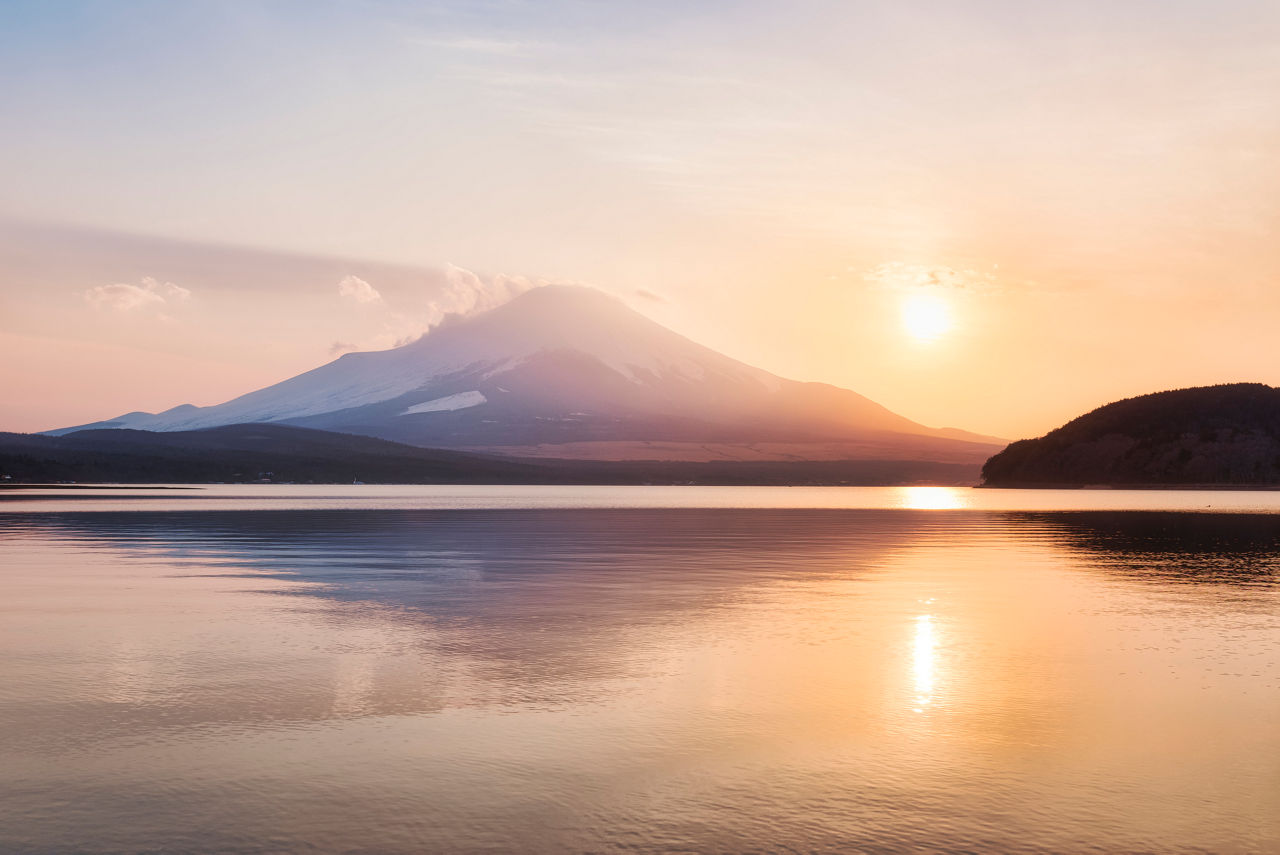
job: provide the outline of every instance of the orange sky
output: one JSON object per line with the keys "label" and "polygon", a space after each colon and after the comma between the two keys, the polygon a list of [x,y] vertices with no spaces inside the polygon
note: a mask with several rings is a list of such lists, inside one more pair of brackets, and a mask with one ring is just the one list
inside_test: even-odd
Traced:
{"label": "orange sky", "polygon": [[1280,319],[1280,7],[1268,2],[1076,3],[1065,9],[1003,2],[732,4],[551,4],[534,8],[445,3],[330,7],[283,4],[69,5],[74,14],[14,3],[0,32],[0,73],[20,83],[0,92],[6,179],[0,198],[0,430],[34,430],[186,402],[211,404],[313,367],[345,347],[385,347],[423,330],[442,311],[483,307],[520,282],[571,281],[597,285],[698,341],[785,376],[846,385],[915,420],[1009,437],[1036,435],[1105,401],[1164,388],[1243,380],[1280,384],[1274,333]]}

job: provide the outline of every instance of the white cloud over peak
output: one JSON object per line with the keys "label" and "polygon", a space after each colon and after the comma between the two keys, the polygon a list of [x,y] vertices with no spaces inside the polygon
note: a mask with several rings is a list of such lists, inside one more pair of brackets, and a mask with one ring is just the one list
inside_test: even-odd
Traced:
{"label": "white cloud over peak", "polygon": [[347,275],[338,284],[338,292],[341,297],[348,298],[358,303],[366,304],[382,302],[382,295],[366,281],[353,275]]}
{"label": "white cloud over peak", "polygon": [[548,283],[544,281],[534,281],[522,276],[513,276],[500,273],[486,279],[469,270],[450,263],[445,267],[446,288],[431,302],[429,323],[433,326],[448,315],[464,316],[492,309],[531,289]]}
{"label": "white cloud over peak", "polygon": [[447,264],[442,276],[434,276],[416,293],[403,288],[390,290],[386,298],[366,282],[354,276],[346,276],[338,286],[341,297],[370,306],[378,311],[363,315],[362,323],[378,322],[382,328],[377,332],[367,331],[363,334],[350,333],[328,346],[331,357],[349,351],[380,350],[408,344],[442,323],[493,309],[529,290],[550,283],[546,280],[504,274],[480,275],[459,265]]}
{"label": "white cloud over peak", "polygon": [[332,356],[337,356],[347,352],[359,350],[359,346],[353,343],[344,341],[334,341],[329,348],[329,354]]}

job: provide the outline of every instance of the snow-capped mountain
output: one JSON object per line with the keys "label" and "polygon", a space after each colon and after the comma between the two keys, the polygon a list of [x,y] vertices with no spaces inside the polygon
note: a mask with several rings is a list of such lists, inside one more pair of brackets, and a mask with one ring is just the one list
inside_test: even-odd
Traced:
{"label": "snow-capped mountain", "polygon": [[654,322],[600,291],[575,285],[537,288],[489,312],[442,324],[415,342],[387,351],[350,353],[314,370],[212,407],[184,405],[156,414],[136,412],[94,424],[48,431],[55,435],[91,427],[175,431],[251,422],[276,422],[372,436],[423,446],[482,449],[548,456],[717,458],[871,457],[977,461],[987,458],[1001,443],[993,438],[919,425],[851,391],[823,384],[786,380],[713,351]]}

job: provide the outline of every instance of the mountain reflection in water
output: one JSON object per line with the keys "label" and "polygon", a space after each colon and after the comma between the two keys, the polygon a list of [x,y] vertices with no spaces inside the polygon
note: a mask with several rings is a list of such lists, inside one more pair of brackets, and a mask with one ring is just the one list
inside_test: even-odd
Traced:
{"label": "mountain reflection in water", "polygon": [[1280,549],[1280,516],[1167,513],[1007,513],[912,510],[680,510],[109,512],[0,515],[0,728],[6,735],[0,796],[0,851],[487,851],[1258,851],[1280,847]]}

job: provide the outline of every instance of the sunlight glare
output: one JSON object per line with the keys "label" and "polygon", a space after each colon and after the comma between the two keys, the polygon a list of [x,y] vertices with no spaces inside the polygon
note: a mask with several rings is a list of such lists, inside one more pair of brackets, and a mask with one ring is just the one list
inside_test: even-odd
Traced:
{"label": "sunlight glare", "polygon": [[899,488],[901,495],[898,503],[900,507],[915,510],[951,510],[966,507],[966,501],[959,488],[954,488],[939,486],[909,486]]}
{"label": "sunlight glare", "polygon": [[925,614],[916,617],[916,621],[913,648],[912,668],[915,679],[915,701],[914,711],[918,713],[923,712],[925,707],[931,703],[935,684],[936,656],[936,640],[931,615]]}
{"label": "sunlight glare", "polygon": [[950,308],[946,300],[940,295],[935,293],[917,292],[904,297],[901,307],[903,327],[914,340],[925,342],[936,340],[952,328],[952,321]]}

